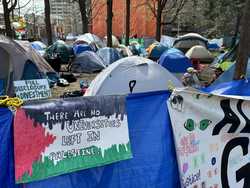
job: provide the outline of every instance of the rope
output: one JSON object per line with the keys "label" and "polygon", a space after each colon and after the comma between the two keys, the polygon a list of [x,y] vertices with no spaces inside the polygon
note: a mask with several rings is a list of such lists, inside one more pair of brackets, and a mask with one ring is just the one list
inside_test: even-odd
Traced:
{"label": "rope", "polygon": [[6,96],[0,96],[0,106],[4,106],[13,108],[15,109],[19,107],[23,104],[23,100],[21,100],[21,99],[17,97],[13,98]]}

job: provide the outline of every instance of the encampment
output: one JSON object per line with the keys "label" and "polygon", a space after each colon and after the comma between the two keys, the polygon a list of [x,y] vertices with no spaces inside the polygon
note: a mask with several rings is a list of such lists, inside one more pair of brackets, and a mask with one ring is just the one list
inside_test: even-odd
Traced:
{"label": "encampment", "polygon": [[73,50],[75,55],[77,55],[85,51],[94,51],[90,45],[86,44],[77,44],[73,46]]}
{"label": "encampment", "polygon": [[133,56],[131,57],[124,58],[112,64],[100,73],[91,83],[85,94],[86,96],[105,95],[121,95],[131,93],[139,93],[152,91],[167,90],[168,86],[172,86],[181,87],[182,85],[178,79],[160,65],[150,60],[140,57]]}
{"label": "encampment", "polygon": [[14,95],[13,85],[13,81],[18,80],[22,80],[39,79],[46,78],[46,74],[50,72],[54,72],[54,70],[47,64],[45,60],[40,59],[39,55],[34,52],[31,46],[26,48],[26,49],[19,44],[12,40],[11,40],[4,36],[0,35],[0,57],[1,61],[0,66],[0,81],[2,86],[3,94],[6,94],[10,96]]}
{"label": "encampment", "polygon": [[173,48],[172,48],[163,53],[159,60],[159,64],[165,68],[170,72],[174,74],[175,74],[176,77],[181,78],[181,77],[187,70],[187,68],[192,67],[192,64],[189,58],[186,57],[180,50]]}
{"label": "encampment", "polygon": [[174,43],[174,47],[179,49],[185,53],[191,48],[196,45],[200,45],[206,48],[207,46],[208,40],[200,35],[196,33],[190,33],[185,35],[184,35],[177,38]]}
{"label": "encampment", "polygon": [[106,47],[101,49],[100,48],[97,52],[97,55],[102,59],[106,66],[107,66],[122,58],[121,54],[118,52],[119,51],[113,48]]}
{"label": "encampment", "polygon": [[85,51],[75,57],[74,61],[72,63],[71,67],[71,71],[75,73],[92,73],[100,71],[106,67],[102,59],[95,53],[91,51]]}

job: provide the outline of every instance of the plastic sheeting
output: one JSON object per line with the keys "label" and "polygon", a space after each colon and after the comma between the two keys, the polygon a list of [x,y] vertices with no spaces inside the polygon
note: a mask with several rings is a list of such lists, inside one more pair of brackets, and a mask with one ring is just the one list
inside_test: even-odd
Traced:
{"label": "plastic sheeting", "polygon": [[[26,188],[82,188],[129,188],[149,188],[153,187],[158,188],[179,188],[180,184],[176,157],[170,121],[166,101],[169,97],[170,93],[165,91],[142,94],[137,94],[127,97],[127,106],[129,129],[130,138],[133,155],[132,159],[123,161],[106,166],[84,170],[52,178],[42,181],[35,182],[23,185]],[[10,141],[12,137],[10,129],[4,131],[0,129],[1,133],[0,138],[7,137]],[[0,157],[0,162],[1,166],[7,164],[12,165],[10,176],[13,180],[13,161],[4,161]],[[1,150],[5,149],[5,154],[7,150],[13,151],[11,147],[6,148],[6,144],[1,143]],[[2,181],[8,174],[2,174],[2,169],[0,176]],[[12,188],[14,184],[9,184],[4,188]],[[10,157],[14,156],[12,152]]]}
{"label": "plastic sheeting", "polygon": [[3,188],[20,188],[23,186],[19,186],[15,185],[14,170],[14,156],[13,151],[14,153],[13,143],[13,139],[12,122],[13,116],[11,111],[7,108],[0,108],[0,187]]}
{"label": "plastic sheeting", "polygon": [[101,58],[106,66],[107,66],[122,58],[122,57],[118,50],[117,50],[113,48],[106,47],[101,49],[100,48],[97,52],[97,55]]}
{"label": "plastic sheeting", "polygon": [[92,47],[86,44],[76,44],[78,45],[74,45],[73,48],[74,54],[77,55],[85,51],[93,51],[93,49],[91,48]]}
{"label": "plastic sheeting", "polygon": [[208,93],[216,94],[227,95],[248,96],[250,96],[250,79],[246,80],[244,80],[234,81],[222,83],[215,85],[209,87],[201,90]]}

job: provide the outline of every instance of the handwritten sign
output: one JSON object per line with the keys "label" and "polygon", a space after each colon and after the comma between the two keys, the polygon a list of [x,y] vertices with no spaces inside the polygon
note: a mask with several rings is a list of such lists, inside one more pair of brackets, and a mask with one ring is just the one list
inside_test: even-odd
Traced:
{"label": "handwritten sign", "polygon": [[114,162],[131,158],[130,141],[129,143],[127,116],[125,105],[125,97],[119,96],[107,96],[103,97],[73,98],[65,99],[51,100],[47,102],[36,101],[30,102],[21,108],[17,110],[14,122],[14,129],[15,167],[15,175],[17,183],[28,182],[47,178],[53,176],[71,172],[78,170],[109,164]]}
{"label": "handwritten sign", "polygon": [[16,96],[20,98],[25,101],[29,100],[40,99],[46,99],[50,97],[51,97],[51,93],[47,79],[39,79],[35,80],[26,80],[14,81],[14,85]]}
{"label": "handwritten sign", "polygon": [[227,188],[231,187],[244,188],[250,187],[250,152],[249,136],[250,130],[250,101],[241,99],[207,95],[188,90],[180,91],[176,90],[172,95],[168,103],[171,120],[176,144],[180,175],[183,188],[205,187],[214,188]]}

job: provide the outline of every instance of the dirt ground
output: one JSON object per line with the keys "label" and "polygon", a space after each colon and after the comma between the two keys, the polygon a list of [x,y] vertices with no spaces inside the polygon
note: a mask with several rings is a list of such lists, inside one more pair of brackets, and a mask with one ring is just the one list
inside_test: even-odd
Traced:
{"label": "dirt ground", "polygon": [[80,90],[80,82],[81,80],[85,80],[89,82],[89,83],[98,75],[96,74],[73,74],[76,76],[77,80],[76,82],[70,83],[70,85],[66,87],[62,87],[56,86],[51,89],[52,94],[52,98],[60,98],[60,96],[64,94],[66,92],[70,92],[78,90]]}

